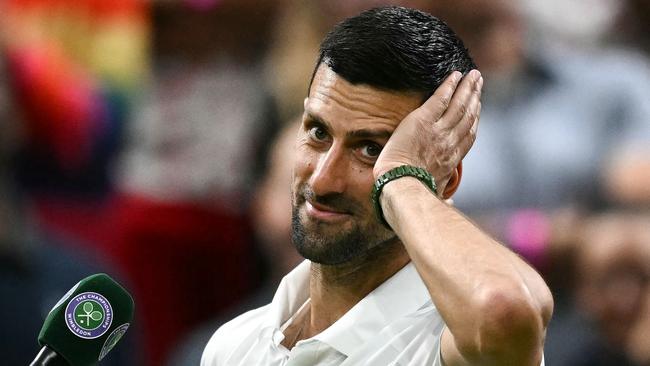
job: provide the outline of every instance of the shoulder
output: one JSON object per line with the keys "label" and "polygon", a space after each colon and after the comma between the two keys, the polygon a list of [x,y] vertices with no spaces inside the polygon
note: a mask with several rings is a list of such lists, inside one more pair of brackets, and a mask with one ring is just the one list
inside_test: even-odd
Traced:
{"label": "shoulder", "polygon": [[255,336],[260,330],[267,313],[270,305],[265,306],[249,311],[224,324],[216,330],[208,342],[201,359],[201,366],[214,366],[222,364],[225,359],[239,346],[252,336]]}

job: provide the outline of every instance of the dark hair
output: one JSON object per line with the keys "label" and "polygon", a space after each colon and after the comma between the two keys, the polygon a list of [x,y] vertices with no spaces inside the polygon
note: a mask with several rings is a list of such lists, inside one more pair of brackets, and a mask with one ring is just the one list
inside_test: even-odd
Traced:
{"label": "dark hair", "polygon": [[325,64],[337,74],[353,84],[365,84],[376,88],[394,91],[410,91],[421,92],[428,98],[449,74],[454,71],[459,71],[465,74],[476,67],[463,43],[445,23],[433,16],[418,10],[401,7],[390,6],[371,9],[345,20],[334,27],[326,36],[321,44],[319,57],[311,81],[321,63]]}

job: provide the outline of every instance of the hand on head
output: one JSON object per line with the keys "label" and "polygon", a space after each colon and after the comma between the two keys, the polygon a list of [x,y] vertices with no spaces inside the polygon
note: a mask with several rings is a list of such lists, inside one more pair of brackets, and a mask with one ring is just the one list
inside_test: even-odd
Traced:
{"label": "hand on head", "polygon": [[457,187],[460,179],[461,162],[475,141],[479,121],[481,105],[480,99],[483,82],[480,72],[473,70],[463,78],[460,72],[453,72],[424,104],[412,112],[400,123],[383,149],[374,166],[373,175],[377,178],[391,169],[403,165],[411,165],[424,168],[433,175],[440,193],[446,198],[450,197]]}

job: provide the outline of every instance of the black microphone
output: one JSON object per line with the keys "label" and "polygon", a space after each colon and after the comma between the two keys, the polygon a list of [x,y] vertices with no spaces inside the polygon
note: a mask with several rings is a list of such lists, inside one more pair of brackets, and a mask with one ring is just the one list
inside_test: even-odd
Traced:
{"label": "black microphone", "polygon": [[134,311],[134,303],[130,294],[106,274],[96,274],[83,279],[69,290],[54,306],[46,318],[43,326],[39,334],[38,340],[42,348],[30,366],[87,366],[94,365],[101,361],[122,337],[132,322]]}

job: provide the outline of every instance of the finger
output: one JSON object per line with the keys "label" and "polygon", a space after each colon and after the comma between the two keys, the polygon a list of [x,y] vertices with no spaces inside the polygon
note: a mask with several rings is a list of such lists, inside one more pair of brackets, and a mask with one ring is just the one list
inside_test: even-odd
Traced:
{"label": "finger", "polygon": [[480,101],[482,82],[482,76],[477,83],[473,92],[466,111],[458,125],[454,127],[454,131],[459,140],[462,140],[469,131],[474,124],[475,120],[480,114]]}
{"label": "finger", "polygon": [[431,121],[432,123],[438,121],[448,107],[454,93],[458,84],[462,78],[462,74],[457,71],[453,71],[435,91],[432,96],[427,99],[418,109],[426,119]]}
{"label": "finger", "polygon": [[468,133],[462,139],[458,144],[459,154],[463,160],[467,154],[474,143],[477,135],[480,118],[480,111],[481,105],[479,102],[479,113],[476,117]]}
{"label": "finger", "polygon": [[467,112],[469,103],[473,95],[480,78],[480,72],[477,70],[472,70],[468,75],[463,78],[456,90],[447,109],[441,117],[440,125],[444,128],[451,128],[461,122],[463,117]]}
{"label": "finger", "polygon": [[440,126],[449,129],[454,127],[461,122],[469,110],[469,106],[470,102],[473,97],[480,79],[481,79],[480,72],[477,70],[472,70],[460,83],[455,92],[448,108],[441,117]]}

